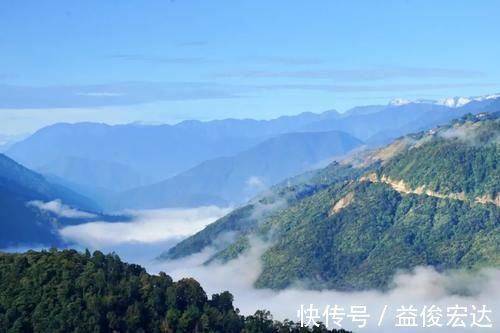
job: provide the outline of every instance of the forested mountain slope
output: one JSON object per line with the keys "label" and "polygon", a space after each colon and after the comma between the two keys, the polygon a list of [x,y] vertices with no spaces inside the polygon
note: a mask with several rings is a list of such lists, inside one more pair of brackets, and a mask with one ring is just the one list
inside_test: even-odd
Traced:
{"label": "forested mountain slope", "polygon": [[160,256],[161,259],[175,259],[196,253],[208,246],[213,247],[219,250],[227,246],[228,237],[243,234],[253,230],[263,221],[272,216],[281,214],[286,208],[326,188],[332,184],[354,178],[373,168],[367,167],[354,167],[350,165],[341,165],[335,162],[323,169],[308,172],[290,179],[271,188],[271,190],[253,199],[247,204],[236,209],[224,217],[209,225],[203,230],[181,242]]}
{"label": "forested mountain slope", "polygon": [[[500,266],[500,207],[498,197],[500,190],[500,172],[497,165],[500,160],[500,113],[467,116],[444,127],[402,138],[388,146],[342,162],[341,166],[368,167],[373,169],[356,178],[336,181],[327,187],[288,205],[277,213],[265,217],[247,230],[243,230],[236,239],[217,253],[211,260],[231,260],[250,247],[252,237],[261,237],[270,244],[262,256],[263,271],[256,283],[258,287],[284,288],[297,281],[308,281],[313,288],[327,287],[347,290],[374,288],[386,288],[398,269],[409,269],[421,265],[431,265],[441,269],[473,269],[489,265]],[[178,250],[197,239],[203,239],[203,235],[213,227],[209,227],[170,250],[166,257],[181,257],[184,253]]]}

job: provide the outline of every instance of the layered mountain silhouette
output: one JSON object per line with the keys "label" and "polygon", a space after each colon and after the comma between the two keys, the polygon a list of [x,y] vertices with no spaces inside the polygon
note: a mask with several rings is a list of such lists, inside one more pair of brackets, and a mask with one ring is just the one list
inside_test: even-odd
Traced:
{"label": "layered mountain silhouette", "polygon": [[10,157],[31,168],[66,180],[72,183],[115,191],[119,191],[166,179],[195,166],[204,161],[223,156],[230,156],[245,150],[271,137],[285,133],[296,131],[309,123],[338,117],[337,112],[328,112],[321,114],[306,113],[293,117],[282,117],[269,121],[262,121],[247,119],[241,120],[231,119],[207,122],[195,121],[185,121],[176,125],[148,125],[134,124],[113,126],[95,123],[57,124],[41,129],[30,137],[10,147],[6,153]]}
{"label": "layered mountain silhouette", "polygon": [[[107,209],[128,208],[196,206],[202,204],[226,205],[240,202],[252,196],[257,188],[263,190],[285,178],[301,172],[307,167],[316,167],[320,159],[325,160],[347,151],[328,150],[320,143],[311,145],[309,138],[315,133],[327,133],[340,132],[360,140],[370,147],[381,146],[402,135],[431,128],[466,114],[494,110],[500,103],[500,99],[490,98],[475,98],[462,103],[437,103],[426,101],[393,103],[385,106],[371,106],[357,107],[342,114],[330,111],[321,114],[307,113],[270,120],[230,119],[206,122],[196,121],[185,121],[176,125],[148,125],[134,124],[113,126],[93,123],[57,124],[42,129],[26,139],[14,144],[6,151],[6,155],[47,177],[51,181],[73,189],[102,203]],[[265,167],[266,163],[274,163],[271,157],[265,154],[287,157],[290,165],[283,163],[282,173]],[[294,142],[272,148],[273,142],[284,142],[288,139]],[[251,157],[253,150],[255,158],[260,149],[262,161]],[[293,159],[293,146],[297,147],[297,159]],[[200,180],[208,185],[200,189]],[[269,144],[269,150],[262,147]],[[257,172],[249,172],[257,167]]]}
{"label": "layered mountain silhouette", "polygon": [[176,176],[159,183],[125,192],[116,197],[113,203],[115,208],[154,208],[171,206],[176,207],[192,207],[210,205],[227,206],[241,203],[249,199],[270,186],[286,178],[313,168],[330,161],[332,157],[341,156],[360,146],[362,142],[349,134],[333,131],[335,132],[295,133],[284,134],[265,141],[250,149],[230,157],[222,157],[204,162],[193,168]]}

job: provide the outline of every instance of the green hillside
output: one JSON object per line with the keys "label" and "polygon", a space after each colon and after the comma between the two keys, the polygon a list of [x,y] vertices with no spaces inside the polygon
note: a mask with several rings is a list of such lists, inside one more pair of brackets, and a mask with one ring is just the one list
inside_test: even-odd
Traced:
{"label": "green hillside", "polygon": [[237,209],[215,222],[209,225],[203,230],[181,242],[160,256],[161,259],[177,259],[200,251],[208,246],[220,249],[228,245],[226,236],[237,236],[252,231],[263,221],[270,217],[281,214],[285,208],[326,188],[332,184],[350,179],[354,179],[368,170],[362,167],[356,168],[349,165],[341,165],[336,162],[319,171],[309,172],[293,178],[273,187],[269,192],[253,200],[249,203]]}
{"label": "green hillside", "polygon": [[[445,127],[399,139],[392,144],[379,150],[368,152],[344,162],[353,164],[352,171],[367,165],[370,170],[359,177],[334,181],[327,187],[306,196],[243,230],[234,241],[219,251],[211,260],[229,261],[248,249],[250,236],[257,236],[268,241],[269,246],[262,256],[263,270],[256,283],[258,287],[284,288],[299,280],[309,282],[312,288],[334,288],[346,290],[376,288],[387,288],[394,274],[401,269],[409,269],[421,265],[431,265],[441,269],[473,269],[488,265],[500,266],[500,208],[499,195],[500,173],[498,169],[500,158],[500,119],[497,113],[490,115],[467,116]],[[170,255],[180,257],[178,250],[193,241],[204,237],[205,230],[170,250]]]}
{"label": "green hillside", "polygon": [[133,333],[148,332],[222,332],[226,333],[247,332],[263,333],[294,332],[348,332],[335,330],[330,331],[323,327],[317,327],[313,330],[302,328],[297,324],[287,321],[283,323],[272,320],[272,316],[266,311],[258,311],[252,316],[243,317],[233,305],[233,297],[228,291],[213,295],[209,298],[198,282],[193,279],[183,279],[174,283],[171,277],[162,272],[157,276],[148,274],[141,266],[123,263],[116,255],[105,255],[99,252],[81,254],[73,250],[60,251],[38,252],[31,251],[24,254],[0,254],[0,330],[7,333],[14,332],[56,333],[61,332],[129,332]]}
{"label": "green hillside", "polygon": [[489,119],[473,118],[467,117],[455,122],[450,126],[445,127],[422,138],[407,150],[393,158],[380,172],[390,178],[405,180],[412,189],[424,185],[429,190],[445,194],[462,193],[467,198],[473,200],[479,196],[487,196],[493,199],[500,191],[500,172],[498,164],[500,160],[500,122],[497,115]]}

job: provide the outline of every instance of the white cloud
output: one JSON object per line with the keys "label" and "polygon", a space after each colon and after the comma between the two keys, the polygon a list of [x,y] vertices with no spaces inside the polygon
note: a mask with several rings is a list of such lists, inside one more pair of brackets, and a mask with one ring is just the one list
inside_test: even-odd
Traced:
{"label": "white cloud", "polygon": [[458,139],[462,141],[469,141],[474,140],[478,133],[478,129],[479,125],[477,124],[467,124],[467,123],[461,126],[457,126],[444,130],[438,134],[445,139]]}
{"label": "white cloud", "polygon": [[49,202],[45,202],[37,200],[28,202],[28,205],[35,207],[41,210],[48,211],[57,215],[60,217],[69,218],[93,218],[97,215],[78,210],[65,205],[59,200],[54,200]]}
{"label": "white cloud", "polygon": [[76,95],[86,96],[95,97],[116,97],[124,95],[120,93],[106,92],[77,92]]}
{"label": "white cloud", "polygon": [[[197,232],[220,217],[228,213],[231,209],[224,209],[212,206],[210,207],[202,207],[194,209],[166,209],[139,211],[134,211],[130,212],[133,216],[133,221],[129,222],[118,222],[114,223],[102,222],[94,222],[65,227],[60,230],[62,237],[68,241],[93,248],[101,248],[118,245],[126,243],[150,243],[163,242],[168,240],[184,238]],[[154,256],[160,255],[157,252]]]}
{"label": "white cloud", "polygon": [[267,187],[263,178],[258,176],[252,176],[248,178],[246,182],[247,187],[252,190],[262,190],[266,188]]}
{"label": "white cloud", "polygon": [[482,135],[484,137],[491,136],[488,140],[488,142],[500,143],[500,133],[496,132],[492,133],[487,133],[485,129],[481,127],[480,121],[475,123],[465,123],[460,125],[456,125],[452,127],[439,132],[438,135],[445,139],[456,139],[461,141],[465,143],[473,145],[484,144],[480,139]]}

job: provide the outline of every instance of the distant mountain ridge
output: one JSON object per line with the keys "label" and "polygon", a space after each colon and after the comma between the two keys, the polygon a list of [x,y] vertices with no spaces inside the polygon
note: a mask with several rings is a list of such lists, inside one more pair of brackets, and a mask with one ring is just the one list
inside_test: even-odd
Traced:
{"label": "distant mountain ridge", "polygon": [[[66,180],[80,185],[100,187],[116,192],[167,179],[204,161],[220,157],[233,155],[245,150],[271,137],[285,133],[296,131],[309,122],[329,119],[338,117],[337,112],[326,112],[322,114],[305,113],[290,117],[282,117],[269,121],[245,119],[241,120],[231,119],[207,122],[195,121],[185,121],[175,125],[109,125],[92,123],[60,124],[49,126],[38,131],[30,137],[13,145],[5,152],[8,156],[31,168]],[[76,159],[91,162],[96,161],[96,166],[89,165],[81,170],[76,170],[68,161]],[[97,177],[91,177],[89,172],[95,172],[101,169],[99,165],[111,166],[103,169],[104,174]],[[128,184],[121,175],[131,175]]]}
{"label": "distant mountain ridge", "polygon": [[[230,158],[253,148],[267,140],[289,133],[343,132],[362,140],[367,146],[374,147],[385,144],[398,137],[412,132],[425,130],[448,122],[467,113],[476,113],[494,110],[500,103],[500,99],[493,95],[482,98],[473,98],[463,105],[452,107],[433,102],[413,102],[396,105],[358,107],[341,114],[331,110],[322,114],[306,113],[295,116],[281,117],[273,120],[229,119],[206,122],[196,121],[185,121],[176,125],[121,125],[113,126],[92,123],[58,124],[42,129],[30,137],[13,145],[6,154],[23,164],[48,176],[51,180],[78,190],[88,196],[105,203],[113,202],[117,198],[125,198],[123,202],[132,202],[133,206],[158,207],[158,202],[136,204],[138,200],[126,200],[126,195],[135,195],[135,189],[145,188],[150,185],[154,188],[160,183],[177,183],[178,179],[195,169],[201,170],[208,162],[219,159],[230,163]],[[160,201],[165,208],[177,205],[193,205],[206,202],[222,204],[228,200],[217,193],[195,190],[184,197],[165,195]],[[241,198],[254,193],[246,193],[240,182],[221,185],[228,188],[241,187],[237,197]],[[305,164],[312,165],[315,161],[304,160]],[[283,172],[281,179],[291,175]],[[231,167],[221,165],[221,169]],[[264,183],[268,186],[275,182]]]}
{"label": "distant mountain ridge", "polygon": [[162,182],[124,192],[114,199],[114,207],[121,208],[155,208],[172,206],[177,207],[193,207],[211,205],[225,206],[239,204],[247,200],[264,190],[282,180],[315,167],[319,167],[319,163],[327,161],[336,156],[341,156],[360,146],[362,142],[349,134],[334,131],[332,132],[304,132],[284,134],[265,141],[248,150],[229,157],[222,157],[204,162],[189,170]]}

